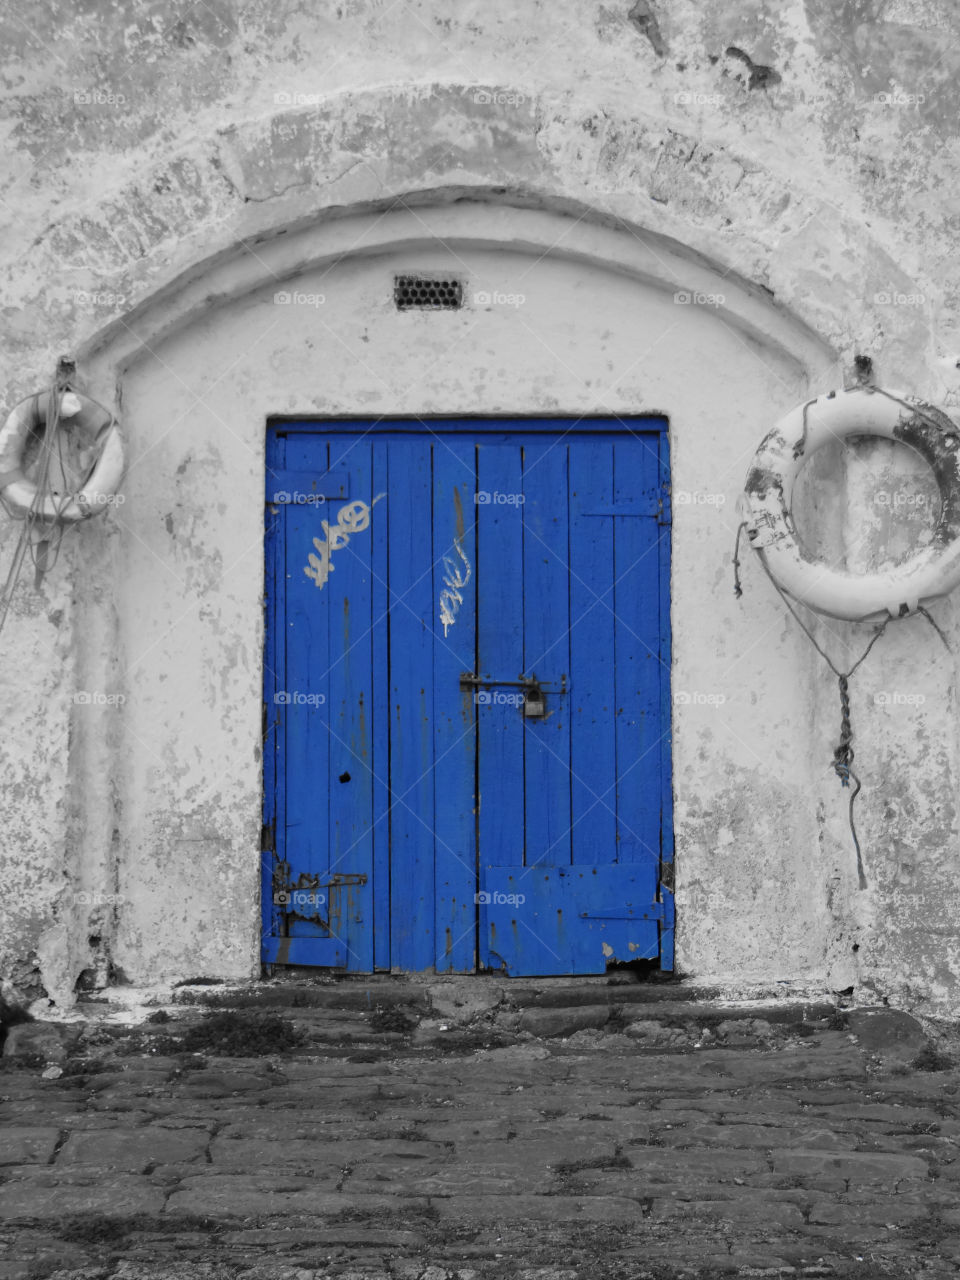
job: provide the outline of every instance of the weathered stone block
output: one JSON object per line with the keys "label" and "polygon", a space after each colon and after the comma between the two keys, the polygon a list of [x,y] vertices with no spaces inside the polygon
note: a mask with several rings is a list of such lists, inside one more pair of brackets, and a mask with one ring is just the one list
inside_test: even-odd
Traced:
{"label": "weathered stone block", "polygon": [[848,1012],[847,1019],[850,1030],[857,1038],[860,1048],[867,1052],[901,1060],[914,1058],[927,1043],[927,1037],[920,1023],[908,1013],[884,1007],[855,1009]]}
{"label": "weathered stone block", "polygon": [[49,1127],[5,1126],[0,1128],[0,1165],[48,1164],[55,1150],[60,1134],[58,1129]]}
{"label": "weathered stone block", "polygon": [[521,1195],[492,1196],[488,1195],[467,1196],[461,1195],[430,1201],[443,1218],[472,1223],[511,1220],[545,1221],[570,1225],[580,1222],[603,1222],[629,1225],[637,1222],[643,1217],[639,1203],[630,1199]]}
{"label": "weathered stone block", "polygon": [[457,1148],[458,1159],[478,1169],[497,1169],[537,1173],[567,1165],[580,1160],[614,1160],[616,1143],[604,1135],[593,1135],[585,1124],[581,1133],[575,1132],[522,1141],[461,1143]]}
{"label": "weathered stone block", "polygon": [[768,1230],[774,1224],[782,1228],[797,1230],[804,1226],[803,1214],[795,1204],[755,1198],[748,1199],[700,1200],[689,1203],[655,1200],[650,1213],[653,1219],[687,1217],[692,1220],[709,1219],[733,1222],[745,1230],[754,1225],[758,1230]]}
{"label": "weathered stone block", "polygon": [[120,1217],[141,1213],[157,1213],[163,1208],[164,1192],[138,1176],[113,1181],[95,1180],[91,1186],[83,1184],[39,1186],[26,1182],[11,1182],[0,1186],[0,1218],[34,1217],[39,1218],[60,1218],[65,1215],[77,1213],[101,1214]]}
{"label": "weathered stone block", "polygon": [[813,1126],[808,1127],[793,1119],[778,1125],[756,1125],[735,1123],[718,1125],[700,1124],[661,1132],[662,1140],[669,1145],[769,1149],[775,1149],[787,1146],[816,1150],[837,1148],[853,1150],[859,1141],[855,1135]]}
{"label": "weathered stone block", "polygon": [[906,1197],[891,1194],[868,1204],[854,1204],[845,1199],[839,1202],[822,1201],[814,1204],[809,1213],[809,1221],[813,1224],[848,1224],[884,1226],[888,1224],[895,1226],[921,1220],[929,1215],[929,1206],[911,1201]]}
{"label": "weathered stone block", "polygon": [[570,1035],[579,1030],[586,1028],[599,1028],[606,1024],[610,1016],[610,1008],[605,1004],[572,1008],[550,1009],[527,1009],[522,1012],[519,1019],[520,1029],[536,1036],[547,1038]]}
{"label": "weathered stone block", "polygon": [[790,1175],[835,1175],[848,1179],[852,1186],[877,1185],[893,1186],[906,1179],[926,1179],[929,1174],[927,1162],[920,1158],[896,1154],[848,1152],[840,1155],[818,1151],[776,1152],[773,1157],[774,1172]]}
{"label": "weathered stone block", "polygon": [[371,1138],[333,1141],[298,1140],[286,1141],[218,1138],[211,1144],[211,1160],[214,1166],[226,1171],[235,1169],[242,1171],[269,1167],[289,1170],[313,1168],[320,1170],[335,1170],[371,1161],[380,1164],[396,1161],[397,1165],[425,1161],[446,1154],[448,1150],[438,1143],[386,1138],[380,1140]]}
{"label": "weathered stone block", "polygon": [[14,1025],[8,1029],[2,1055],[6,1058],[28,1055],[38,1055],[48,1061],[62,1061],[69,1055],[71,1045],[79,1038],[79,1028],[61,1024],[42,1022],[27,1022]]}
{"label": "weathered stone block", "polygon": [[129,1131],[114,1129],[104,1131],[90,1130],[73,1133],[60,1151],[57,1164],[64,1167],[78,1165],[117,1169],[132,1172],[143,1172],[152,1165],[185,1162],[201,1159],[208,1142],[206,1131],[195,1129],[174,1129],[152,1126],[148,1128]]}
{"label": "weathered stone block", "polygon": [[[254,1214],[260,1217],[293,1214],[338,1214],[346,1211],[375,1213],[396,1209],[396,1200],[388,1195],[346,1195],[315,1186],[308,1178],[214,1175],[187,1179],[167,1202],[167,1212],[206,1214],[232,1217]],[[405,1209],[426,1208],[427,1200],[405,1200]]]}
{"label": "weathered stone block", "polygon": [[240,1070],[232,1070],[226,1067],[218,1070],[202,1070],[188,1073],[172,1086],[176,1094],[193,1098],[216,1097],[225,1098],[234,1093],[251,1092],[270,1088],[273,1083],[269,1075]]}
{"label": "weathered stone block", "polygon": [[[411,1175],[405,1189],[398,1188],[401,1194],[435,1197],[491,1196],[529,1194],[546,1194],[556,1187],[556,1177],[549,1172],[484,1169],[478,1169],[466,1162],[458,1162],[421,1176]],[[344,1186],[344,1190],[367,1189],[358,1181],[352,1178]]]}
{"label": "weathered stone block", "polygon": [[629,1156],[634,1166],[639,1183],[647,1188],[659,1182],[678,1182],[687,1179],[701,1183],[730,1181],[734,1178],[766,1170],[768,1166],[765,1157],[755,1150],[697,1150],[685,1151],[665,1148],[636,1146],[628,1148]]}

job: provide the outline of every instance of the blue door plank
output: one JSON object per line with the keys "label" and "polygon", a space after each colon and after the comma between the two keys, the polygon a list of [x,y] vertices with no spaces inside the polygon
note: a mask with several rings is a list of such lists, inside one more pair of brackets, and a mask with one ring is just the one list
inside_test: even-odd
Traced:
{"label": "blue door plank", "polygon": [[371,447],[369,441],[348,438],[330,443],[330,468],[337,474],[349,469],[352,495],[349,501],[329,500],[324,505],[328,515],[331,572],[322,592],[328,619],[328,646],[326,660],[329,672],[325,710],[329,736],[328,768],[330,875],[348,877],[342,888],[327,891],[327,910],[331,929],[343,938],[349,953],[348,968],[367,973],[373,966],[373,772],[370,718],[372,714],[371,528],[381,520],[382,512],[373,489]]}
{"label": "blue door plank", "polygon": [[263,963],[276,964],[333,967],[342,967],[342,950],[335,938],[301,937],[290,936],[286,937],[272,936],[265,938],[263,946]]}
{"label": "blue door plank", "polygon": [[476,912],[477,868],[475,806],[476,721],[473,689],[461,686],[460,676],[473,671],[476,657],[476,458],[472,441],[455,439],[435,442],[433,473],[434,605],[434,679],[433,702],[435,756],[436,904],[437,972],[470,972],[476,968]]}
{"label": "blue door plank", "polygon": [[[477,566],[478,582],[478,675],[490,680],[519,682],[523,671],[523,611],[522,588],[523,542],[521,509],[522,485],[522,461],[520,444],[490,446],[482,442],[478,446]],[[523,794],[523,723],[520,688],[507,684],[478,690],[477,696],[480,861],[487,866],[511,865],[523,861],[524,821]]]}
{"label": "blue door plank", "polygon": [[[341,437],[335,447],[351,469],[356,493],[367,497],[287,506],[287,592],[288,700],[284,710],[288,723],[289,766],[297,785],[288,787],[287,833],[295,911],[288,918],[287,933],[295,937],[330,938],[336,944],[337,964],[358,972],[372,968],[372,784],[367,721],[371,695],[370,590],[369,543],[363,523],[370,517],[370,445],[353,446]],[[331,446],[326,440],[300,438],[288,442],[286,461],[290,469],[324,474],[331,464]]]}
{"label": "blue door plank", "polygon": [[[372,522],[370,529],[371,560],[372,670],[371,742],[372,748],[373,916],[374,920],[373,965],[375,970],[390,970],[390,935],[389,722],[390,691],[388,653],[389,590],[388,585],[389,505],[383,499],[378,505],[378,518]],[[389,492],[389,460],[387,439],[377,438],[372,443],[373,493]]]}
{"label": "blue door plank", "polygon": [[391,965],[403,971],[423,971],[433,967],[435,954],[434,891],[433,656],[435,603],[431,519],[431,437],[417,439],[393,441],[390,446],[389,533],[390,776],[391,888]]}
{"label": "blue door plank", "polygon": [[510,976],[538,976],[603,973],[609,962],[656,958],[659,948],[659,917],[663,908],[650,900],[649,885],[641,869],[624,863],[604,866],[497,867],[498,891],[489,893],[490,903],[484,908],[491,953],[501,958],[503,971]]}
{"label": "blue door plank", "polygon": [[[304,573],[316,539],[324,539],[323,521],[335,518],[325,504],[285,506],[285,686],[281,693],[281,714],[285,725],[286,791],[286,854],[291,881],[298,893],[323,895],[330,876],[329,708],[331,691],[330,682],[329,595],[320,596],[316,584]],[[290,937],[327,939],[335,957],[332,963],[345,968],[350,962],[349,946],[341,930],[328,928],[327,903],[301,903],[302,909],[287,915],[286,931]],[[322,473],[328,465],[327,444],[287,437],[286,465]]]}
{"label": "blue door plank", "polygon": [[586,514],[613,500],[613,444],[603,440],[574,441],[570,446],[570,537],[571,751],[572,843],[574,864],[605,864],[616,860],[616,838],[614,733],[615,697],[613,587],[613,521],[608,517]]}
{"label": "blue door plank", "polygon": [[[662,532],[653,504],[651,515],[610,515],[614,533],[614,646],[616,658],[616,767],[617,861],[644,863],[648,869],[653,895],[659,880],[660,843],[661,767],[660,673],[659,538]],[[614,446],[614,512],[635,506],[637,493],[656,493],[659,485],[658,438],[652,435],[617,440]]]}
{"label": "blue door plank", "polygon": [[570,694],[555,692],[563,683],[570,684],[569,625],[569,583],[567,442],[547,439],[524,443],[523,564],[523,668],[526,676],[535,676],[549,685],[545,698],[546,718],[524,717],[525,864],[570,864],[572,855],[570,793]]}
{"label": "blue door plank", "polygon": [[[276,693],[283,688],[285,581],[283,553],[285,544],[285,513],[281,507],[265,507],[265,634],[263,696],[264,837],[261,842],[261,900],[263,941],[279,935],[283,932],[283,915],[280,904],[274,902],[273,879],[278,859],[283,859],[285,844],[285,758],[281,725],[281,707],[276,701]],[[283,465],[286,438],[270,432],[266,444],[266,470],[268,475]],[[264,950],[261,959],[269,963]]]}
{"label": "blue door plank", "polygon": [[661,738],[661,782],[662,788],[660,820],[661,840],[661,871],[666,884],[661,886],[661,896],[666,910],[661,932],[660,965],[665,970],[673,970],[675,962],[675,909],[673,889],[674,855],[672,759],[672,703],[670,675],[672,658],[671,617],[671,527],[669,436],[665,430],[659,433],[659,482],[661,498],[661,535],[658,546],[659,572],[659,610],[661,634],[660,651],[660,714],[664,732]]}

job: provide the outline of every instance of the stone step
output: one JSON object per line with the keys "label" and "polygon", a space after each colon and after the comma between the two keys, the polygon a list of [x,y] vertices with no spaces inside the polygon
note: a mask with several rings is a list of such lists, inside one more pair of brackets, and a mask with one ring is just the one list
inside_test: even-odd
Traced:
{"label": "stone step", "polygon": [[434,1011],[455,1019],[458,1003],[468,1012],[483,1008],[515,1011],[603,1005],[628,1009],[640,1006],[652,1011],[638,1016],[704,1018],[716,1015],[725,1018],[767,1017],[770,1021],[790,1022],[828,1017],[835,1009],[835,1001],[823,997],[816,1000],[790,999],[771,989],[755,1001],[732,1003],[723,990],[664,978],[658,981],[634,982],[601,977],[513,980],[484,975],[423,979],[393,975],[365,975],[360,978],[348,976],[307,980],[281,976],[247,988],[183,987],[174,998],[177,1004],[214,1008],[290,1010],[323,1009],[371,1015],[378,1011],[386,1017],[392,1009],[423,1017]]}
{"label": "stone step", "polygon": [[303,980],[280,977],[243,989],[186,986],[176,994],[174,1002],[178,1004],[214,1008],[287,1010],[315,1008],[369,1013],[381,1008],[408,1007],[428,1011],[432,1005],[429,996],[422,984],[388,975],[364,976],[362,981],[349,978]]}

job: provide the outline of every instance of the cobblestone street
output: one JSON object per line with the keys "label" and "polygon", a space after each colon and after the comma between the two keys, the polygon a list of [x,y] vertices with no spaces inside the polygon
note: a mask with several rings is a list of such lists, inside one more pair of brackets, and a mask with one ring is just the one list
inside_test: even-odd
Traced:
{"label": "cobblestone street", "polygon": [[10,1029],[0,1079],[0,1280],[51,1276],[311,1277],[630,1276],[809,1275],[910,1276],[955,1274],[960,1260],[959,1072],[911,1018],[888,1011],[838,1010],[828,1003],[719,1006],[678,985],[547,982],[515,987],[493,980],[419,983],[385,980],[266,985],[236,996],[196,987],[137,1027],[115,1027],[100,1019],[54,1026],[29,1022]]}

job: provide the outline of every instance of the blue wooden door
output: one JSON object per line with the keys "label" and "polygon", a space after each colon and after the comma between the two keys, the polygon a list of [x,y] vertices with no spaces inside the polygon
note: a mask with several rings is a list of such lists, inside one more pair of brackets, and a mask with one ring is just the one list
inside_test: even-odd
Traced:
{"label": "blue wooden door", "polygon": [[611,962],[650,958],[673,968],[672,854],[669,758],[669,515],[666,423],[662,420],[464,420],[287,423],[270,428],[267,463],[267,620],[265,686],[264,960],[355,970],[472,971],[478,967],[518,974],[599,973]]}

